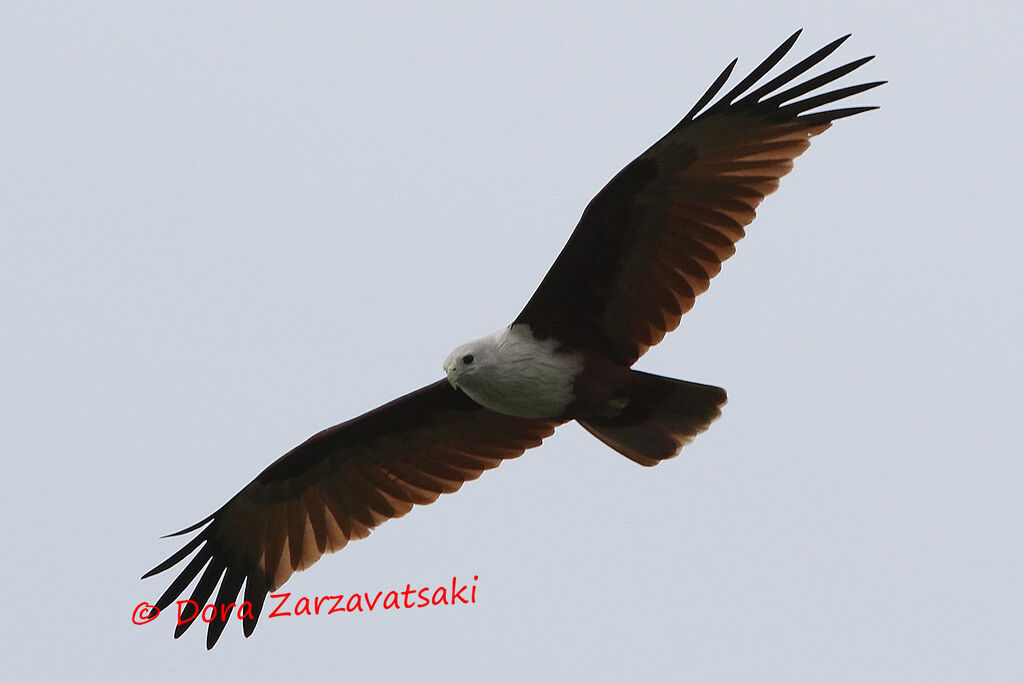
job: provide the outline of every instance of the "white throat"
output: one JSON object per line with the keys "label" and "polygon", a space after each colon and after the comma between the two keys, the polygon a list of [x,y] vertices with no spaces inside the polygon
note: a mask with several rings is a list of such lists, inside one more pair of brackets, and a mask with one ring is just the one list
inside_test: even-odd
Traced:
{"label": "white throat", "polygon": [[528,325],[513,325],[488,336],[458,347],[449,355],[444,364],[450,382],[479,404],[502,414],[530,418],[553,418],[561,416],[574,399],[573,382],[583,369],[583,358],[575,353],[554,352],[559,343],[554,338],[541,341],[535,339]]}

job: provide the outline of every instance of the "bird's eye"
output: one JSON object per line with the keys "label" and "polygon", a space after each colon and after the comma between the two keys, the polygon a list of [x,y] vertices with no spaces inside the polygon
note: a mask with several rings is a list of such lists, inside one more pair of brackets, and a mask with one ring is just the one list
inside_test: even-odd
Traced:
{"label": "bird's eye", "polygon": [[472,364],[474,357],[472,354],[467,354],[462,357],[462,362],[467,365]]}

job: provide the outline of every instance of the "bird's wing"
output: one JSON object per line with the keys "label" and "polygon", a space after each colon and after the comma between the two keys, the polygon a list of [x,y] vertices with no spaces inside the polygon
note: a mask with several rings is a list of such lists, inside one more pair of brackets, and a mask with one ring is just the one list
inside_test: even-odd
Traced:
{"label": "bird's wing", "polygon": [[[294,572],[309,567],[326,553],[337,551],[354,539],[367,537],[371,529],[390,518],[403,516],[415,505],[432,503],[441,494],[457,491],[463,483],[537,445],[554,431],[559,422],[503,416],[482,407],[441,380],[352,420],[320,432],[270,465],[214,514],[176,535],[202,530],[181,549],[142,578],[165,571],[196,553],[155,604],[161,611],[175,601],[196,577],[200,577],[190,597],[202,609],[220,581],[214,605],[235,603],[244,583],[244,599],[252,605],[251,616],[243,619],[244,635],[251,635],[268,592],[275,590]],[[215,617],[209,624],[207,646],[213,648],[227,621]],[[180,636],[196,618],[176,626],[175,637]],[[195,613],[187,604],[180,620],[184,621]]]}
{"label": "bird's wing", "polygon": [[731,63],[678,125],[620,172],[591,200],[572,236],[515,323],[529,324],[536,336],[590,347],[627,366],[674,329],[734,250],[764,197],[778,187],[779,179],[791,170],[793,159],[807,149],[811,137],[825,131],[834,120],[876,108],[862,106],[821,111],[811,111],[882,84],[873,82],[811,94],[861,66],[872,57],[857,60],[795,85],[789,85],[831,54],[846,38],[836,40],[759,87],[753,86],[787,54],[800,32],[795,33],[748,76],[708,107],[726,83],[737,60]]}

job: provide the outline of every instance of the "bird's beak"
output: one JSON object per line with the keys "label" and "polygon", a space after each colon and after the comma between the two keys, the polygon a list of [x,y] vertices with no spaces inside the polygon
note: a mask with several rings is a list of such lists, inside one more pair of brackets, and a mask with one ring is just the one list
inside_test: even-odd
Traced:
{"label": "bird's beak", "polygon": [[456,367],[454,363],[448,363],[445,367],[447,378],[449,382],[454,388],[458,388],[456,375],[455,373]]}

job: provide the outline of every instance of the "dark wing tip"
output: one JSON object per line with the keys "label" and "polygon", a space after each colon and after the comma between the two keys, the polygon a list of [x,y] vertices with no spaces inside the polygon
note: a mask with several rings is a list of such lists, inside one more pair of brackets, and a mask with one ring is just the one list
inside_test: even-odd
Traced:
{"label": "dark wing tip", "polygon": [[[229,565],[225,570],[220,587],[213,604],[217,607],[218,613],[210,622],[207,634],[207,649],[212,649],[219,639],[229,620],[235,618],[235,610],[225,610],[223,606],[234,605],[239,593],[246,578],[246,573],[236,566]],[[242,609],[235,605],[235,609]]]}
{"label": "dark wing tip", "polygon": [[710,113],[728,108],[736,98],[741,95],[758,81],[781,61],[792,48],[801,32],[802,29],[794,33],[778,47],[745,77],[705,113]]}
{"label": "dark wing tip", "polygon": [[195,550],[202,543],[206,540],[207,535],[205,531],[199,534],[171,556],[143,575],[141,578],[145,579],[160,573],[178,564]]}
{"label": "dark wing tip", "polygon": [[[265,580],[258,570],[247,569],[244,561],[232,559],[234,555],[215,541],[216,512],[202,521],[188,528],[165,537],[171,537],[197,530],[205,524],[213,522],[172,555],[142,576],[146,579],[176,566],[191,555],[195,554],[154,604],[161,613],[174,603],[195,579],[199,578],[188,601],[182,605],[180,615],[175,614],[176,624],[173,638],[179,638],[196,622],[207,620],[198,611],[206,607],[215,587],[221,585],[213,604],[218,613],[208,623],[207,648],[211,649],[217,643],[229,620],[235,620],[235,610],[241,609],[237,604],[230,612],[225,608],[234,603],[247,577],[248,581],[245,599],[252,602],[252,617],[241,618],[246,636],[251,635],[266,595]],[[260,593],[255,592],[259,587],[263,587]]]}
{"label": "dark wing tip", "polygon": [[[828,119],[823,116],[826,112],[804,113],[813,108],[857,94],[886,83],[879,81],[828,91],[797,102],[792,101],[837,80],[874,59],[874,55],[858,59],[784,90],[779,89],[805,74],[828,57],[853,34],[847,34],[834,40],[761,86],[751,90],[790,50],[803,29],[795,32],[734,87],[707,108],[708,103],[718,94],[736,62],[734,61],[684,118],[685,122],[725,113],[751,112],[774,118],[809,120],[813,116],[815,121],[834,120],[842,115]],[[855,107],[835,111],[847,116],[878,107]]]}
{"label": "dark wing tip", "polygon": [[856,107],[844,108],[802,115],[798,119],[813,125],[821,123],[830,123],[836,120],[844,118],[865,112],[879,109],[879,106],[862,106]]}
{"label": "dark wing tip", "polygon": [[876,81],[842,88],[830,91],[785,105],[778,108],[778,112],[784,114],[801,114],[810,110],[860,93],[881,86],[885,81]]}
{"label": "dark wing tip", "polygon": [[189,533],[198,529],[214,519],[214,517],[219,513],[215,512],[202,520],[186,528],[160,537],[161,538],[169,538],[183,535]]}
{"label": "dark wing tip", "polygon": [[683,118],[684,121],[690,121],[716,96],[730,76],[738,62],[738,58],[734,58],[720,74],[691,109]]}

